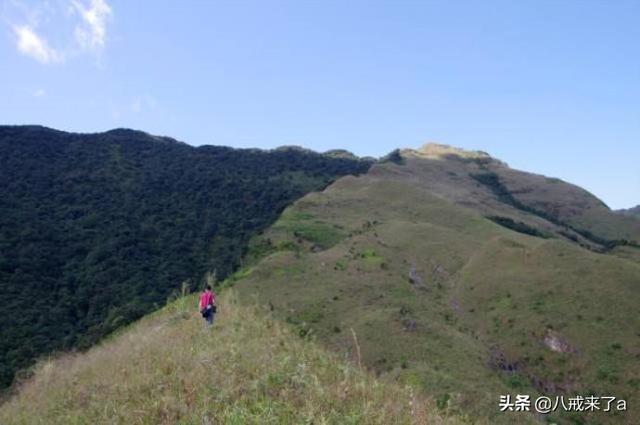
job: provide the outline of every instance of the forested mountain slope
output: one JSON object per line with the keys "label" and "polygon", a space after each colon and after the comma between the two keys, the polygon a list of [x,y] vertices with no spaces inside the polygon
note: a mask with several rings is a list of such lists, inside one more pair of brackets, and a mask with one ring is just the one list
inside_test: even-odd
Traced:
{"label": "forested mountain slope", "polygon": [[193,147],[169,138],[152,136],[142,132],[122,129],[95,134],[73,134],[35,126],[1,126],[0,131],[0,387],[9,385],[17,369],[27,366],[41,353],[78,346],[87,347],[102,336],[164,304],[168,295],[188,279],[191,288],[199,287],[205,271],[215,271],[221,279],[235,268],[250,237],[274,221],[285,206],[310,191],[321,189],[340,175],[365,172],[371,163],[352,158],[287,148],[273,151],[243,150],[211,146]]}
{"label": "forested mountain slope", "polygon": [[246,267],[226,281],[244,295],[267,307],[297,328],[302,335],[313,335],[335,350],[354,356],[350,343],[351,329],[358,335],[365,365],[391,381],[416,383],[448,408],[475,416],[490,416],[492,423],[518,423],[526,418],[520,413],[498,413],[499,394],[522,394],[556,396],[614,395],[627,401],[629,412],[550,414],[546,419],[563,423],[638,423],[640,412],[633,403],[640,395],[640,337],[640,266],[638,221],[614,213],[590,193],[561,181],[514,170],[484,153],[431,145],[418,151],[408,150],[393,152],[384,163],[374,165],[366,175],[342,178],[320,193],[310,193],[285,210],[279,220],[251,244]]}

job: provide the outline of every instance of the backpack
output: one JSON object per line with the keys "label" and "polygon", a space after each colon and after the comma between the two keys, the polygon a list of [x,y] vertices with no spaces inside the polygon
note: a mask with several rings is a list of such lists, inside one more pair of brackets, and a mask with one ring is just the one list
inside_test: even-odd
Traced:
{"label": "backpack", "polygon": [[211,314],[215,314],[217,311],[217,309],[215,305],[210,304],[210,305],[205,308],[204,307],[201,311],[202,317],[206,318],[207,317]]}

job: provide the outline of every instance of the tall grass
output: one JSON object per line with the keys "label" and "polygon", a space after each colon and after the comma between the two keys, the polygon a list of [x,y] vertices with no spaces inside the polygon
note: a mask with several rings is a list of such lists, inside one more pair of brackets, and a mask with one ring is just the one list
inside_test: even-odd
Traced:
{"label": "tall grass", "polygon": [[233,290],[228,290],[220,299],[221,307],[213,329],[206,328],[196,309],[196,299],[192,296],[183,297],[122,331],[85,353],[66,355],[39,363],[32,378],[23,384],[16,395],[0,407],[0,424],[87,424],[103,423],[126,424],[247,424],[313,423],[318,424],[395,424],[454,423],[457,418],[445,418],[432,411],[431,403],[413,392],[411,388],[378,382],[375,378],[316,345],[293,334],[289,328],[258,308],[240,305]]}

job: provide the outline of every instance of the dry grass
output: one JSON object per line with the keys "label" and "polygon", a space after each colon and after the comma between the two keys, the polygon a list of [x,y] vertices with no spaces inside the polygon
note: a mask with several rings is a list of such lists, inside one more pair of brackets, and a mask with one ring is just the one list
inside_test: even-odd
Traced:
{"label": "dry grass", "polygon": [[455,423],[457,418],[444,418],[431,411],[431,403],[413,392],[411,388],[379,383],[376,379],[316,345],[293,334],[290,329],[256,308],[238,305],[235,292],[227,291],[221,298],[222,307],[213,329],[206,329],[194,309],[195,297],[184,297],[137,323],[84,354],[70,354],[38,364],[32,379],[22,385],[18,394],[0,407],[0,424],[83,424],[87,423],[142,424],[294,423],[337,424],[362,423],[366,424]]}

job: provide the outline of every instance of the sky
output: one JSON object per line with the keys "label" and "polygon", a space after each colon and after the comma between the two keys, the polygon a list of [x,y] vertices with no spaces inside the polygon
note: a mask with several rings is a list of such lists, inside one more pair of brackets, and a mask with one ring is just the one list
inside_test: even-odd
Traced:
{"label": "sky", "polygon": [[381,156],[398,147],[416,148],[429,141],[487,152],[516,168],[560,178],[584,187],[614,208],[626,208],[640,203],[640,0],[493,0],[443,1],[273,0],[196,1],[136,0],[60,0],[38,1],[0,0],[0,124],[39,124],[68,131],[91,132],[126,127],[175,138],[196,146],[205,144],[267,148],[294,144],[320,151],[342,147],[362,156]]}

